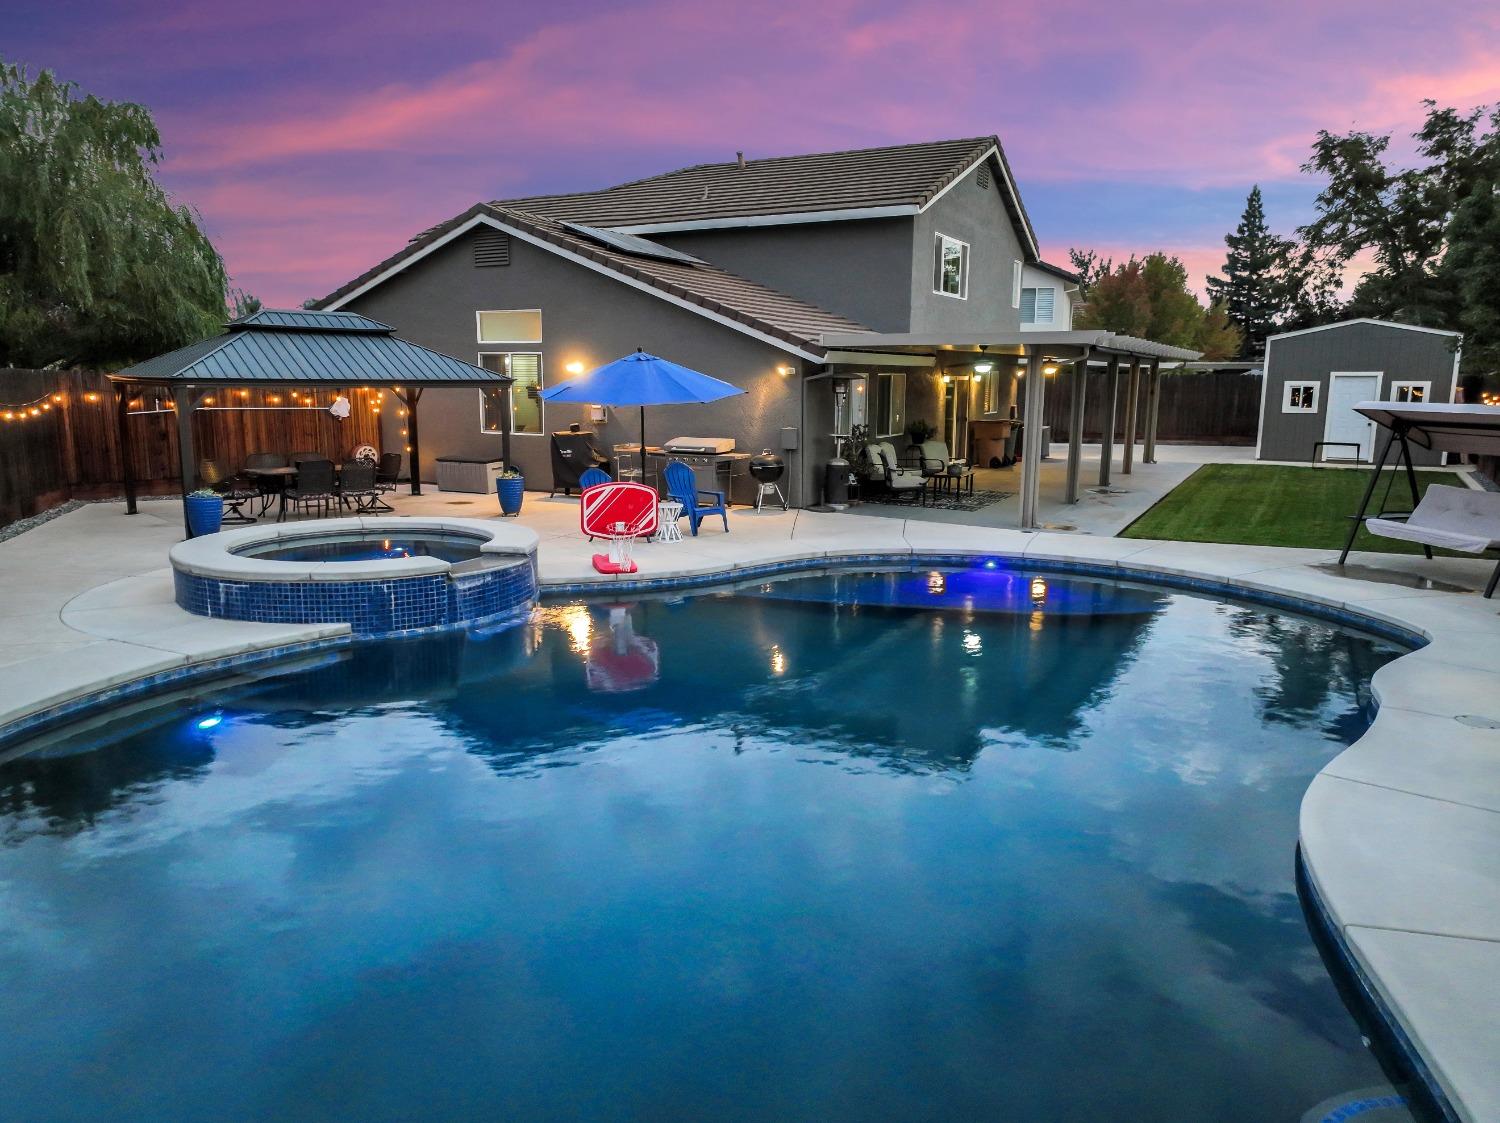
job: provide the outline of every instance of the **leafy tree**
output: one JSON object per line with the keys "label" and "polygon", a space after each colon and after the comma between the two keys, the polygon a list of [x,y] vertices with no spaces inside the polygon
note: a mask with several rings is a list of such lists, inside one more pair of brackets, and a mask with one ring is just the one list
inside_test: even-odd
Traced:
{"label": "leafy tree", "polygon": [[1390,168],[1385,159],[1391,136],[1355,131],[1340,135],[1320,131],[1304,171],[1325,177],[1328,183],[1316,199],[1317,217],[1300,231],[1310,247],[1330,251],[1342,265],[1362,251],[1372,253],[1377,266],[1357,284],[1348,311],[1427,326],[1446,326],[1455,318],[1455,297],[1440,265],[1454,208],[1470,192],[1480,164],[1478,126],[1483,114],[1479,109],[1466,114],[1426,101],[1427,118],[1415,137],[1422,165],[1405,169]]}
{"label": "leafy tree", "polygon": [[1263,350],[1265,340],[1288,315],[1297,278],[1293,269],[1297,246],[1290,240],[1276,234],[1267,226],[1261,192],[1257,184],[1252,188],[1236,231],[1225,237],[1227,252],[1223,276],[1206,277],[1206,287],[1210,299],[1223,305],[1229,317],[1243,332],[1242,357],[1248,358]]}
{"label": "leafy tree", "polygon": [[21,68],[0,62],[0,366],[121,365],[169,350],[215,331],[226,314],[224,265],[188,208],[175,205],[152,177],[160,156],[160,136],[148,110],[137,104],[105,102],[44,70],[33,79]]}
{"label": "leafy tree", "polygon": [[1446,231],[1447,250],[1440,272],[1455,296],[1458,307],[1456,327],[1464,332],[1464,367],[1470,375],[1493,374],[1500,366],[1500,108],[1492,114],[1490,134],[1473,151],[1467,173],[1468,179]]}
{"label": "leafy tree", "polygon": [[[1079,328],[1098,328],[1202,351],[1209,358],[1227,358],[1238,354],[1243,336],[1221,305],[1206,309],[1187,287],[1187,271],[1179,259],[1155,252],[1142,259],[1132,258],[1117,266],[1103,261],[1093,283],[1086,289],[1086,303],[1075,321]],[[1089,256],[1074,250],[1070,255],[1077,270]]]}
{"label": "leafy tree", "polygon": [[250,315],[262,309],[263,304],[260,299],[237,287],[229,289],[228,297],[229,313],[231,319],[237,320]]}

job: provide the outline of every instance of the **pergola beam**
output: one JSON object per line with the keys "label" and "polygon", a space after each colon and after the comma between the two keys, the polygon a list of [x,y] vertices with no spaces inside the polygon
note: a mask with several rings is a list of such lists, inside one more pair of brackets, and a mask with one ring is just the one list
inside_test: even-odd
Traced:
{"label": "pergola beam", "polygon": [[1085,411],[1085,398],[1089,351],[1085,349],[1084,354],[1072,365],[1071,376],[1072,398],[1070,404],[1069,431],[1066,476],[1065,503],[1072,504],[1078,502],[1081,459],[1082,433]]}
{"label": "pergola beam", "polygon": [[1124,428],[1121,471],[1122,475],[1130,475],[1133,470],[1134,451],[1137,435],[1141,363],[1139,357],[1132,356],[1128,375],[1124,416]]}
{"label": "pergola beam", "polygon": [[1158,427],[1161,386],[1160,359],[1152,359],[1150,366],[1147,385],[1147,399],[1145,433],[1142,460],[1142,464],[1156,464],[1156,444]]}
{"label": "pergola beam", "polygon": [[1106,399],[1101,438],[1101,448],[1099,478],[1099,487],[1105,487],[1110,485],[1115,432],[1117,423],[1117,409],[1120,356],[1112,353],[1109,358],[1106,379]]}
{"label": "pergola beam", "polygon": [[1021,511],[1020,526],[1023,531],[1037,529],[1040,462],[1045,396],[1045,376],[1043,372],[1040,347],[1026,346],[1027,369],[1025,379],[1022,468],[1021,473]]}

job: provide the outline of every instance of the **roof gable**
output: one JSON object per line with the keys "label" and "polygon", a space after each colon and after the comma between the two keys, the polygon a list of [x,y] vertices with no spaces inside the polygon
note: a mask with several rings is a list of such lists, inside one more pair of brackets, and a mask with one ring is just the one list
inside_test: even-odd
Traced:
{"label": "roof gable", "polygon": [[817,340],[825,331],[866,330],[857,322],[713,266],[626,253],[577,234],[561,222],[508,207],[480,204],[428,233],[318,303],[324,310],[335,310],[479,225],[501,229],[531,244],[662,299],[810,359],[819,360],[824,352]]}

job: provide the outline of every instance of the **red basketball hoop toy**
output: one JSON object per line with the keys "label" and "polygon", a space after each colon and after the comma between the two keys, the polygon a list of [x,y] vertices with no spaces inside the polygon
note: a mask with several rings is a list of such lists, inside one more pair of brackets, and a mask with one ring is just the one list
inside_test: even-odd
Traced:
{"label": "red basketball hoop toy", "polygon": [[637,572],[637,567],[632,556],[634,539],[653,536],[658,528],[658,496],[653,488],[638,483],[624,482],[609,482],[586,488],[581,493],[580,526],[585,535],[609,539],[609,554],[595,554],[591,560],[597,572],[609,574]]}

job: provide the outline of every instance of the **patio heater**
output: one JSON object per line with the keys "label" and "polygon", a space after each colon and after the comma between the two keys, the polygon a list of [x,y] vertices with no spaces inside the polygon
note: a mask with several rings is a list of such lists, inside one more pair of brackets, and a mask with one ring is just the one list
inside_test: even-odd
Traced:
{"label": "patio heater", "polygon": [[833,431],[831,435],[834,443],[834,455],[825,465],[824,482],[824,505],[836,512],[847,509],[850,477],[850,464],[843,454],[845,444],[851,437],[850,398],[849,379],[835,378],[832,382],[834,401]]}

